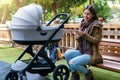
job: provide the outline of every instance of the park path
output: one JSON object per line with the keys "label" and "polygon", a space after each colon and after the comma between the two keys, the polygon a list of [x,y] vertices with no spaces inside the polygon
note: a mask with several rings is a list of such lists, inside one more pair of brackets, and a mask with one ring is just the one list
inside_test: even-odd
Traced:
{"label": "park path", "polygon": [[[4,80],[4,79],[6,75],[9,71],[11,65],[10,64],[6,62],[0,61],[0,80]],[[27,72],[27,79],[30,80],[50,80],[50,79],[43,77],[37,74],[32,74]]]}

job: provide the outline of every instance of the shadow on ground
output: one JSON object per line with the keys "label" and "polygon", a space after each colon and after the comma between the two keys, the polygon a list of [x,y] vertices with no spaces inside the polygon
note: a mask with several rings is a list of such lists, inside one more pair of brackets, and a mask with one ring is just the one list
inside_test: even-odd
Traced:
{"label": "shadow on ground", "polygon": [[[10,68],[11,65],[8,63],[1,61],[0,62],[0,80],[5,80],[5,77],[8,72],[9,72]],[[38,74],[32,74],[27,72],[26,75],[27,73],[27,79],[30,80],[50,80],[50,79],[43,77]]]}

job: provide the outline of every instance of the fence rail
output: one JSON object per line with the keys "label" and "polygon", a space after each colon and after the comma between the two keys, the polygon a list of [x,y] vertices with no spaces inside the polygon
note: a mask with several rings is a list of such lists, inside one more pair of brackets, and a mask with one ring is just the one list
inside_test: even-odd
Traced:
{"label": "fence rail", "polygon": [[[66,49],[70,48],[69,49],[71,48],[74,49],[77,47],[77,43],[78,44],[74,35],[72,32],[74,30],[80,29],[79,28],[79,24],[65,24],[64,27],[65,28],[64,31],[64,33],[65,31],[64,36],[60,42],[59,45],[62,49],[63,53]],[[106,23],[105,25],[104,23],[103,30],[102,40],[106,41],[119,42],[120,42],[120,24],[116,24],[112,23],[114,24],[110,23]]]}
{"label": "fence rail", "polygon": [[0,41],[9,41],[7,42],[11,41],[11,38],[10,31],[7,25],[3,24],[1,24],[0,27]]}
{"label": "fence rail", "polygon": [[[65,47],[68,48],[76,48],[78,43],[77,42],[75,37],[73,33],[71,32],[74,30],[80,29],[79,28],[79,24],[75,24],[69,23],[71,24],[64,24],[64,36],[59,43],[60,47],[63,48],[63,51]],[[120,42],[120,23],[105,23],[103,27],[103,32],[102,39],[104,40],[108,40]],[[9,42],[12,41],[11,38],[11,36],[9,28],[8,29],[7,25],[0,25],[0,41],[5,41]],[[18,44],[17,46],[19,46]]]}

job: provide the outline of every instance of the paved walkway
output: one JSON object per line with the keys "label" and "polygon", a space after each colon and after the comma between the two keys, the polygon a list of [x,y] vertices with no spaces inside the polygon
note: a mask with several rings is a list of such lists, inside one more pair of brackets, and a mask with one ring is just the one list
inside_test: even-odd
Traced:
{"label": "paved walkway", "polygon": [[9,70],[10,64],[9,64],[5,62],[0,61],[0,80],[4,80],[5,75],[7,74]]}
{"label": "paved walkway", "polygon": [[[9,71],[11,65],[8,63],[1,61],[0,62],[0,80],[4,80],[4,79],[6,75]],[[27,79],[30,80],[50,80],[50,79],[43,77],[38,74],[35,74],[27,73]]]}

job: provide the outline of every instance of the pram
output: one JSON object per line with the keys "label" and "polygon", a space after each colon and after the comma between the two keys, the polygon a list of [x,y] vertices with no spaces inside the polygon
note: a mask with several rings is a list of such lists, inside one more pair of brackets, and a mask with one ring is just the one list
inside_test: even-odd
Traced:
{"label": "pram", "polygon": [[[5,80],[27,80],[26,73],[27,72],[34,73],[38,73],[43,76],[45,76],[49,73],[53,72],[53,80],[68,80],[69,74],[69,70],[67,66],[62,64],[56,66],[55,63],[58,59],[57,50],[58,46],[58,42],[60,41],[63,36],[63,26],[68,20],[70,16],[66,13],[61,13],[56,15],[51,21],[46,24],[48,25],[41,26],[42,22],[41,17],[42,13],[41,12],[42,10],[40,6],[33,4],[20,8],[12,18],[10,29],[11,31],[12,39],[15,43],[24,45],[28,45],[27,47],[20,55],[11,66],[10,72],[6,75]],[[41,49],[35,53],[34,54],[33,47],[35,45],[42,45]],[[63,20],[58,23],[61,23],[54,26],[51,27],[52,23],[58,18],[60,18]],[[31,56],[33,58],[27,59],[23,59],[26,54]],[[32,13],[30,12],[34,12],[34,14]],[[24,18],[23,16],[24,14]],[[24,13],[25,12],[27,13]]]}

